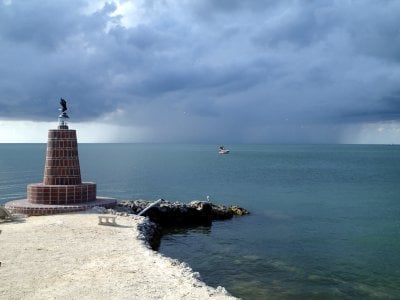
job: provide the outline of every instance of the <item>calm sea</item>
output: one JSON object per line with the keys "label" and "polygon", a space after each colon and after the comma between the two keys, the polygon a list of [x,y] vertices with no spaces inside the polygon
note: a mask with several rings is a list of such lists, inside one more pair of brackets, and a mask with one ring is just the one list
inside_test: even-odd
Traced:
{"label": "calm sea", "polygon": [[[160,253],[187,262],[195,271],[200,272],[202,280],[212,286],[223,285],[231,294],[244,299],[400,299],[400,146],[370,145],[229,145],[231,155],[218,155],[216,145],[101,144],[80,144],[79,148],[82,176],[85,181],[97,181],[99,195],[110,196],[121,199],[142,199],[155,200],[159,198],[175,201],[205,200],[208,195],[213,203],[236,204],[251,210],[252,215],[222,222],[214,222],[212,226],[180,230],[169,230],[162,240]],[[27,184],[42,181],[46,145],[42,144],[0,144],[0,203],[25,197]]]}

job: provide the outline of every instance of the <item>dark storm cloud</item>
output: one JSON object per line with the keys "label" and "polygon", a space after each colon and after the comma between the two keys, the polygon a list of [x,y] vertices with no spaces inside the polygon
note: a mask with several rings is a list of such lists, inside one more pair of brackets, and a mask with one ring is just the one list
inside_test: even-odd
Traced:
{"label": "dark storm cloud", "polygon": [[82,121],[99,118],[129,126],[144,126],[156,132],[154,139],[190,141],[211,141],[224,139],[231,141],[326,141],[326,132],[331,132],[330,138],[333,143],[347,124],[399,120],[400,111],[398,86],[400,75],[400,1],[210,1],[137,1],[134,14],[118,15],[118,3],[102,3],[97,9],[89,8],[90,1],[14,1],[0,1],[0,118],[40,120],[53,120],[60,96],[67,98],[72,118]]}

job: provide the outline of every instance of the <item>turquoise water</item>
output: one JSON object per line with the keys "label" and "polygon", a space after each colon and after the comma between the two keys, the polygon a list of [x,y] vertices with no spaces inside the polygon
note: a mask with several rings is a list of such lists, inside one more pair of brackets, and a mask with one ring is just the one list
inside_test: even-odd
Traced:
{"label": "turquoise water", "polygon": [[[222,285],[235,296],[245,299],[400,299],[400,146],[344,145],[232,145],[230,155],[216,155],[217,145],[79,144],[79,151],[83,180],[98,182],[98,195],[111,196],[121,199],[156,199],[161,198],[186,202],[196,199],[205,200],[208,194],[215,203],[242,205],[253,213],[249,216],[222,222],[214,222],[211,227],[169,231],[162,241],[160,251],[169,256],[188,262],[207,284],[214,286]],[[42,181],[45,153],[45,144],[0,144],[0,203],[25,197],[27,183]]]}

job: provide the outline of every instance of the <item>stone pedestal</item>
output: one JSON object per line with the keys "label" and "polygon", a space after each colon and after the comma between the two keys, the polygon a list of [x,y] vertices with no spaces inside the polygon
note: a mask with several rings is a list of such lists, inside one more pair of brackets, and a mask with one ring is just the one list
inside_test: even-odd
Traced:
{"label": "stone pedestal", "polygon": [[44,204],[71,204],[89,202],[96,199],[96,184],[89,182],[82,183],[81,178],[76,131],[67,129],[59,129],[55,130],[49,130],[48,137],[43,183],[31,184],[27,186],[27,198],[29,203]]}
{"label": "stone pedestal", "polygon": [[96,194],[96,184],[92,182],[82,182],[79,162],[77,136],[75,130],[69,130],[67,125],[60,125],[57,130],[49,130],[43,181],[42,183],[29,184],[27,187],[27,199],[12,201],[5,204],[7,208],[16,213],[22,213],[30,215],[38,215],[83,210],[95,206],[100,206],[111,207],[116,204],[116,200],[107,198],[98,198]]}
{"label": "stone pedestal", "polygon": [[49,130],[48,137],[45,166],[43,182],[44,185],[76,185],[81,184],[81,177],[79,161],[77,140],[76,131],[74,130],[56,129],[58,130]]}

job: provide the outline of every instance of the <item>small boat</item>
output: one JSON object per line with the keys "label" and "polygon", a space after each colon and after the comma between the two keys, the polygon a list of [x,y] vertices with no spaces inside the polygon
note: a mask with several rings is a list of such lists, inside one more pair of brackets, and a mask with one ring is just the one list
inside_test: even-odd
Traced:
{"label": "small boat", "polygon": [[230,150],[224,148],[224,146],[220,146],[218,152],[220,154],[229,154]]}

